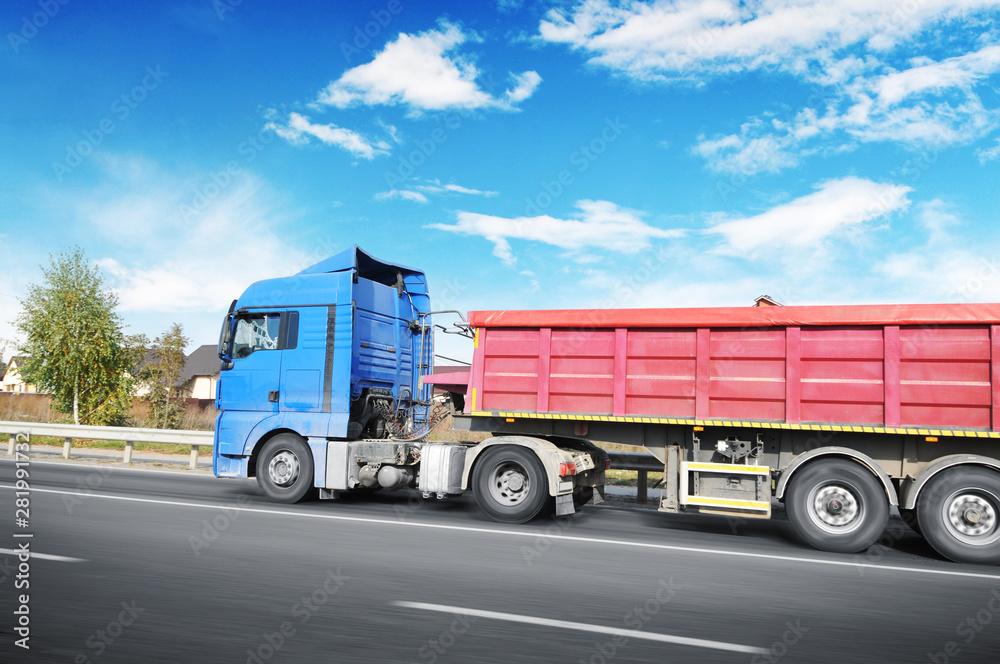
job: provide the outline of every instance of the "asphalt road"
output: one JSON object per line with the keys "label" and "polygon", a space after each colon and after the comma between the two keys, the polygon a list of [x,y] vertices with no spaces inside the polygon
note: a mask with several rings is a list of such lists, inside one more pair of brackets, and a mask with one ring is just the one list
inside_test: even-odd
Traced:
{"label": "asphalt road", "polygon": [[[284,506],[266,502],[253,483],[169,472],[31,462],[30,525],[16,527],[13,461],[0,459],[0,661],[97,663],[228,662],[520,662],[601,664],[615,662],[1000,662],[1000,569],[945,562],[899,523],[883,545],[860,555],[827,554],[797,542],[787,522],[666,514],[600,506],[572,518],[515,526],[490,523],[468,499],[424,503],[416,493],[381,493],[340,501]],[[15,551],[31,532],[30,588],[14,590],[19,564]],[[28,593],[30,651],[14,646],[21,593]]]}

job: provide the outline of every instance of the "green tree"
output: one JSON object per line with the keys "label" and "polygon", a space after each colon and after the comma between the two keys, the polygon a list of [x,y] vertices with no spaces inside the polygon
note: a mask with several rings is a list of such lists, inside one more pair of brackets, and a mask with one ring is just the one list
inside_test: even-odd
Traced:
{"label": "green tree", "polygon": [[50,256],[50,266],[42,268],[44,283],[29,285],[26,296],[20,302],[22,309],[14,324],[23,339],[17,351],[27,357],[20,371],[26,382],[36,384],[39,390],[50,393],[58,410],[72,414],[74,423],[116,425],[125,424],[134,386],[130,370],[136,365],[139,337],[125,337],[122,331],[122,323],[116,312],[119,298],[105,284],[99,269],[91,264],[81,248],[77,247],[56,257]]}
{"label": "green tree", "polygon": [[185,363],[184,349],[191,341],[184,336],[182,326],[174,322],[168,330],[155,339],[147,356],[147,360],[140,375],[140,380],[145,383],[149,391],[144,398],[150,406],[150,420],[154,427],[163,429],[178,428],[184,405],[180,387],[177,383]]}

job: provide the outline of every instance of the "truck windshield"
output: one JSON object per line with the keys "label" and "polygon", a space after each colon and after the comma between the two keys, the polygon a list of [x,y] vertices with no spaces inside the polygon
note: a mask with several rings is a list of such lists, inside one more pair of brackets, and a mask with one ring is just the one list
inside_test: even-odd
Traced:
{"label": "truck windshield", "polygon": [[233,347],[232,358],[243,358],[258,350],[274,350],[279,348],[280,314],[256,314],[255,315],[241,316],[237,318],[233,340]]}

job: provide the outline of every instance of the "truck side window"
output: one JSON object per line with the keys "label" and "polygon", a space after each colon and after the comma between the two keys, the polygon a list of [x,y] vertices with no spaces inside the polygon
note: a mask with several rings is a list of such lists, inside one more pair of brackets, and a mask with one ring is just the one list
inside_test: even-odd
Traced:
{"label": "truck side window", "polygon": [[280,314],[252,314],[238,317],[234,335],[232,357],[237,358],[243,358],[258,350],[275,350],[280,348],[279,341],[279,334],[281,318]]}

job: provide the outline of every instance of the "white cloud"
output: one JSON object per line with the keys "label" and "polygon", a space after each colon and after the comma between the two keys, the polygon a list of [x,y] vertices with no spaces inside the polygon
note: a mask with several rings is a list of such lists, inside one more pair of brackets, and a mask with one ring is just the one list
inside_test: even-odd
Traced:
{"label": "white cloud", "polygon": [[426,196],[420,192],[408,190],[401,190],[395,189],[387,192],[382,192],[375,195],[375,199],[382,201],[396,199],[408,200],[413,202],[422,203],[427,203],[429,202]]}
{"label": "white cloud", "polygon": [[111,276],[111,284],[120,297],[120,309],[127,318],[136,315],[179,314],[182,320],[187,316],[209,311],[213,319],[254,280],[291,274],[327,255],[311,256],[289,244],[282,236],[287,221],[278,196],[258,177],[244,170],[223,186],[217,186],[204,174],[178,176],[143,158],[97,155],[94,162],[105,172],[100,185],[82,190],[63,188],[47,191],[48,204],[63,211],[69,222],[89,233],[88,254]]}
{"label": "white cloud", "polygon": [[1000,45],[990,45],[978,51],[936,62],[930,62],[883,76],[875,83],[880,103],[884,105],[896,104],[908,97],[928,92],[940,92],[944,90],[955,88],[965,89],[1000,69]]}
{"label": "white cloud", "polygon": [[452,193],[490,197],[498,195],[498,192],[494,191],[481,190],[462,186],[454,183],[443,184],[437,179],[432,181],[427,181],[427,184],[414,185],[414,188],[427,193]]}
{"label": "white cloud", "polygon": [[762,132],[763,122],[759,121],[744,124],[739,135],[729,135],[711,139],[701,136],[693,149],[694,153],[706,159],[709,168],[717,172],[738,173],[749,175],[764,172],[775,173],[786,167],[798,164],[798,156],[793,149],[795,142],[794,138],[788,134],[775,135],[765,133],[759,136],[754,135]]}
{"label": "white cloud", "polygon": [[648,225],[641,219],[642,213],[622,208],[608,201],[580,200],[576,205],[580,212],[572,219],[558,219],[548,216],[507,218],[462,211],[457,212],[457,224],[431,224],[426,227],[460,234],[484,237],[494,244],[494,254],[510,266],[517,261],[508,240],[525,240],[544,243],[572,252],[593,248],[629,254],[649,248],[651,239],[677,238],[684,232],[676,229],[663,229]]}
{"label": "white cloud", "polygon": [[971,87],[985,76],[1000,69],[1000,47],[991,46],[966,55],[937,62],[923,58],[912,68],[877,76],[857,76],[850,83],[832,90],[824,109],[804,108],[789,122],[767,116],[744,122],[739,133],[712,137],[700,136],[691,152],[706,159],[709,168],[718,172],[752,174],[777,171],[797,164],[803,156],[819,150],[814,144],[823,140],[823,149],[833,152],[852,149],[859,143],[896,142],[910,148],[937,149],[950,145],[967,143],[987,135],[1000,124],[1000,111],[986,107]]}
{"label": "white cloud", "polygon": [[[749,3],[732,0],[659,0],[649,3],[636,1],[584,0],[569,10],[551,9],[539,26],[540,40],[568,45],[596,65],[639,82],[683,81],[701,84],[718,77],[751,71],[780,72],[813,86],[814,96],[822,97],[785,121],[765,113],[744,123],[738,133],[701,136],[693,149],[716,172],[751,174],[781,171],[813,153],[836,153],[869,142],[896,142],[915,149],[936,148],[979,140],[1000,125],[1000,111],[985,105],[976,90],[1000,69],[1000,45],[982,35],[988,21],[995,20],[1000,0],[926,0],[904,3],[894,0],[765,0]],[[968,33],[977,47],[960,46],[958,41],[941,39],[941,29],[947,27],[952,33]],[[936,61],[926,57],[911,58],[915,40],[928,52],[951,54]]]}
{"label": "white cloud", "polygon": [[1000,139],[997,139],[995,143],[992,147],[979,149],[976,151],[976,155],[981,164],[1000,158]]}
{"label": "white cloud", "polygon": [[818,249],[827,240],[861,224],[889,216],[910,206],[906,195],[913,190],[908,187],[889,184],[882,184],[854,177],[832,180],[819,184],[817,191],[753,216],[726,220],[716,223],[706,230],[710,234],[721,235],[725,243],[722,248],[723,252],[741,255],[753,255],[765,248],[784,249]]}
{"label": "white cloud", "polygon": [[317,104],[345,108],[356,105],[407,105],[413,114],[429,110],[498,108],[510,110],[533,94],[542,79],[533,70],[513,75],[515,86],[498,98],[481,88],[479,81],[481,73],[472,59],[457,53],[458,47],[470,40],[479,41],[475,35],[464,32],[455,24],[441,23],[441,29],[415,34],[402,33],[369,62],[350,69],[326,87],[317,98]]}
{"label": "white cloud", "polygon": [[513,76],[515,83],[515,87],[506,91],[505,95],[507,100],[508,105],[512,106],[517,104],[533,95],[535,91],[541,83],[541,76],[534,71],[527,71],[522,74]]}
{"label": "white cloud", "polygon": [[699,79],[717,74],[775,67],[800,75],[808,75],[812,69],[824,70],[838,52],[855,45],[876,52],[886,50],[938,22],[959,17],[1000,4],[995,0],[925,0],[904,5],[895,0],[762,0],[750,4],[736,0],[659,0],[650,4],[636,1],[584,0],[571,11],[551,9],[538,28],[541,40],[566,44],[588,55],[590,62],[638,80]]}
{"label": "white cloud", "polygon": [[391,145],[383,140],[371,140],[354,131],[332,124],[313,124],[308,117],[292,111],[286,124],[269,122],[265,128],[270,129],[293,145],[308,144],[311,136],[325,144],[339,147],[362,159],[371,160],[377,156],[389,154]]}
{"label": "white cloud", "polygon": [[419,203],[429,203],[426,194],[453,194],[472,195],[488,197],[496,196],[498,192],[474,189],[451,183],[444,184],[437,180],[424,180],[421,184],[410,184],[408,189],[393,189],[389,191],[379,193],[375,195],[376,200],[383,200],[399,199],[408,200]]}

